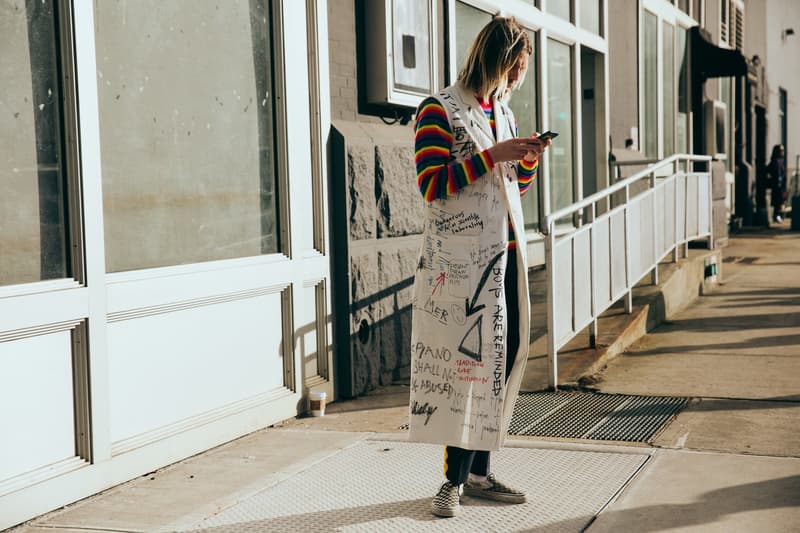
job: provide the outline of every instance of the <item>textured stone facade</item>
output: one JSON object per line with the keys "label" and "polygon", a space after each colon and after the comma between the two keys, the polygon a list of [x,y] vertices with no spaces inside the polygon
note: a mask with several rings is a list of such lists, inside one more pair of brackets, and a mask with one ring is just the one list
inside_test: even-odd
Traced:
{"label": "textured stone facade", "polygon": [[368,143],[361,144],[357,142],[348,145],[347,156],[347,176],[348,194],[350,199],[349,210],[350,239],[357,240],[374,238],[376,234],[376,213],[374,171],[375,164],[374,157],[374,148]]}
{"label": "textured stone facade", "polygon": [[[422,233],[424,211],[414,172],[414,161],[410,138],[408,144],[399,146],[375,146],[375,193],[378,211],[377,232],[379,238],[394,237]],[[404,176],[408,179],[396,179]]]}
{"label": "textured stone facade", "polygon": [[351,388],[340,392],[345,396],[356,396],[382,385],[405,381],[409,376],[410,354],[408,347],[410,340],[412,287],[424,218],[424,205],[417,188],[413,157],[413,129],[409,126],[368,124],[363,122],[337,121],[333,125],[342,143],[333,148],[342,152],[332,159],[343,162],[340,169],[334,168],[332,186],[341,188],[342,205],[334,205],[332,224],[347,224],[346,238],[333,241],[334,253],[347,254],[346,275],[348,290],[337,290],[337,308],[347,315],[348,326],[347,337],[336,344],[337,356],[349,362],[349,367],[341,370],[350,373]]}
{"label": "textured stone facade", "polygon": [[337,286],[334,290],[337,321],[348,321],[339,327],[335,344],[340,396],[355,396],[380,386],[407,379],[410,362],[411,292],[424,216],[424,205],[416,186],[413,153],[413,125],[385,125],[379,118],[360,114],[358,100],[356,31],[358,3],[354,0],[329,0],[328,5],[328,24],[331,106],[331,116],[336,132],[343,140],[342,153],[331,155],[341,168],[332,168],[330,187],[339,188],[330,196],[340,198],[332,206],[332,252]]}

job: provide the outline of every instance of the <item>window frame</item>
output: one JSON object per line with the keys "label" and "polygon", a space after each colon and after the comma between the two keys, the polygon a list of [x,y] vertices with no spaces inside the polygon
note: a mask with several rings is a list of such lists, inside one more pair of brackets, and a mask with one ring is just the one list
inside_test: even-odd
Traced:
{"label": "window frame", "polygon": [[[643,0],[639,12],[639,49],[644,52],[644,22],[645,12],[649,12],[656,16],[657,38],[657,63],[656,68],[657,84],[657,154],[656,159],[664,159],[663,112],[663,65],[664,61],[663,44],[663,24],[667,23],[673,26],[673,46],[677,40],[676,35],[678,31],[686,31],[691,27],[697,24],[696,20],[684,12],[676,5],[666,0]],[[639,123],[640,147],[644,146],[645,125],[644,102],[646,97],[644,83],[644,76],[645,68],[644,53],[639,53]],[[678,94],[681,89],[679,72],[675,70],[674,75],[673,108],[677,110],[678,102]],[[687,112],[688,150],[691,154],[691,123]],[[673,140],[677,140],[677,119],[673,124]],[[676,49],[673,48],[673,58],[677,61]]]}
{"label": "window frame", "polygon": [[[270,264],[293,258],[294,252],[291,218],[290,158],[289,153],[290,138],[287,102],[288,85],[295,83],[294,79],[301,71],[307,79],[310,67],[305,63],[289,66],[291,73],[287,74],[286,56],[285,0],[264,0],[264,13],[268,16],[266,36],[271,52],[271,104],[273,114],[271,131],[274,154],[271,179],[275,187],[275,227],[274,234],[278,244],[273,251],[229,257],[219,257],[160,265],[142,266],[129,269],[110,270],[104,256],[104,273],[109,283],[152,280],[171,275],[187,275],[235,265],[253,265],[266,263]],[[109,217],[105,211],[105,198],[101,198],[104,225],[108,224]],[[108,245],[103,235],[103,253],[108,253]],[[98,123],[102,106],[99,100],[100,96],[98,91]],[[100,49],[95,36],[94,51]],[[308,225],[313,234],[314,223]],[[310,130],[311,122],[304,126]],[[100,168],[101,181],[104,172]],[[306,105],[309,97],[304,97]],[[312,136],[308,135],[309,143]]]}
{"label": "window frame", "polygon": [[54,47],[52,59],[56,66],[55,78],[58,85],[57,115],[58,119],[57,129],[60,157],[59,172],[63,195],[60,201],[65,213],[63,223],[65,277],[16,282],[0,286],[0,298],[45,293],[57,290],[85,287],[87,283],[82,198],[82,176],[80,138],[78,123],[78,93],[76,71],[77,54],[75,46],[74,14],[71,2],[53,2]]}

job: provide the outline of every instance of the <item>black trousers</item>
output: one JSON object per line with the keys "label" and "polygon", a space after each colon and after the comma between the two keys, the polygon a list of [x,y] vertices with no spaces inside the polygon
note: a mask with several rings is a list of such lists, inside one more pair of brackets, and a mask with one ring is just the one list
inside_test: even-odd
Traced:
{"label": "black trousers", "polygon": [[[517,282],[518,274],[517,269],[516,250],[509,250],[504,287],[507,317],[506,328],[506,381],[507,381],[520,344],[519,333],[519,312]],[[451,446],[446,446],[444,457],[444,470],[445,476],[452,484],[461,484],[467,481],[469,473],[481,476],[485,476],[490,473],[490,452],[470,450]]]}

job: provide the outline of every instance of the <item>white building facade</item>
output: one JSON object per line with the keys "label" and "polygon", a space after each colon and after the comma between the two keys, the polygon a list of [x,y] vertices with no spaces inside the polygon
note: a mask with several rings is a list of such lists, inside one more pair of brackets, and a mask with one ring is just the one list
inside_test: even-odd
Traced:
{"label": "white building facade", "polygon": [[325,2],[253,1],[225,2],[31,2],[11,0],[0,7],[0,189],[0,529],[9,526],[302,412],[308,387],[332,391],[329,310],[330,298],[324,137],[329,129],[327,63],[316,60],[327,50]]}
{"label": "white building facade", "polygon": [[797,172],[800,160],[800,68],[795,67],[795,59],[800,53],[800,3],[789,0],[753,0],[747,4],[752,9],[765,13],[763,29],[759,28],[753,32],[763,47],[766,60],[764,65],[765,79],[768,93],[767,106],[768,132],[767,139],[768,147],[767,158],[772,146],[779,144],[786,145],[787,173],[791,175]]}

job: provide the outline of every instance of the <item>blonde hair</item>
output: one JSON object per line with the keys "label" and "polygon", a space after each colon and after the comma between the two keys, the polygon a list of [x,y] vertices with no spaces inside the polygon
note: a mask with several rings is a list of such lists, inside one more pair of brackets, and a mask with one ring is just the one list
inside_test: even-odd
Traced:
{"label": "blonde hair", "polygon": [[[496,17],[483,28],[471,43],[466,60],[458,76],[458,80],[464,84],[467,88],[481,95],[502,97],[506,93],[507,83],[507,74],[515,65],[522,53],[532,54],[532,45],[525,29],[513,18]],[[524,80],[520,78],[517,83],[518,87]]]}

